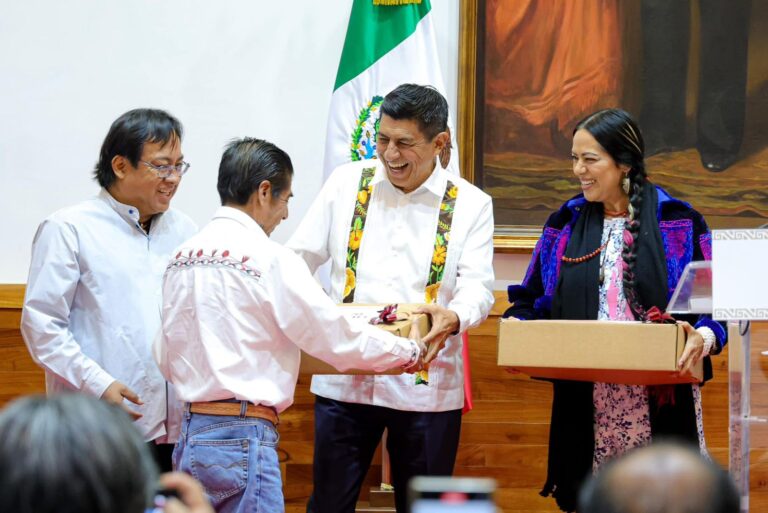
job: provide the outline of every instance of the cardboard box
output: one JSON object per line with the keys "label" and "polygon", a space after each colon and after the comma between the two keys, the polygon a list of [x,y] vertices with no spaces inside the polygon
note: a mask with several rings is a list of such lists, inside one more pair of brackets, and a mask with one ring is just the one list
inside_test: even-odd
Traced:
{"label": "cardboard box", "polygon": [[[405,338],[409,337],[411,327],[414,323],[423,338],[431,328],[431,323],[428,315],[411,313],[421,305],[417,304],[398,304],[398,320],[390,324],[379,324],[375,327]],[[368,370],[351,369],[341,372],[331,365],[302,351],[299,375],[328,374],[399,374],[403,372],[398,368],[378,373]],[[347,318],[355,322],[368,324],[371,319],[378,316],[378,311],[388,305],[375,305],[345,304],[339,306]]]}
{"label": "cardboard box", "polygon": [[677,365],[685,344],[686,336],[682,327],[675,324],[648,324],[637,322],[545,320],[534,321],[502,320],[499,327],[498,346],[498,365],[514,368],[533,377],[648,385],[700,382],[703,378],[703,365],[701,361],[695,366],[692,375],[678,375]]}

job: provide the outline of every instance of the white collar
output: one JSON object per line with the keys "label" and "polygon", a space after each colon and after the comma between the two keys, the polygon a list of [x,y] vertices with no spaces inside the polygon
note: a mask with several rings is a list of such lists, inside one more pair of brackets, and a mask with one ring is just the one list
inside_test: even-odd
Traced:
{"label": "white collar", "polygon": [[[428,191],[437,196],[442,198],[444,194],[447,180],[446,172],[437,161],[434,170],[425,181],[416,189],[407,194],[411,194],[418,193],[423,190]],[[377,159],[376,164],[376,173],[370,184],[375,185],[379,183],[388,183],[393,189],[401,194],[406,194],[404,192],[392,185],[388,178],[386,170],[382,162]]]}
{"label": "white collar", "polygon": [[[114,210],[127,222],[132,226],[140,227],[139,221],[140,215],[138,208],[130,205],[124,204],[118,201],[104,188],[102,188],[98,196],[102,200],[104,201]],[[156,222],[163,213],[159,213],[153,216],[153,222]]]}
{"label": "white collar", "polygon": [[266,237],[268,237],[262,228],[254,219],[244,212],[236,208],[225,206],[220,206],[214,214],[213,219],[228,219],[239,223],[249,230]]}

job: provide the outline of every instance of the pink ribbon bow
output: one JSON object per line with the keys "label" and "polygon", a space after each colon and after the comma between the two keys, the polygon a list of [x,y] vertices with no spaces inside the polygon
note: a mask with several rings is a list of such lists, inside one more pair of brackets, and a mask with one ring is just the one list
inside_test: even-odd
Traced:
{"label": "pink ribbon bow", "polygon": [[379,324],[389,324],[394,323],[397,319],[397,304],[391,304],[382,309],[378,311],[378,316],[371,319],[370,324],[378,325]]}

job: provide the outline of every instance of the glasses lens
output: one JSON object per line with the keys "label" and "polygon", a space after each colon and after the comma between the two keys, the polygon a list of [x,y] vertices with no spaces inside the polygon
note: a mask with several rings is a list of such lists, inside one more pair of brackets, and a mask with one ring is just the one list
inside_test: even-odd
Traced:
{"label": "glasses lens", "polygon": [[159,166],[155,168],[156,173],[158,177],[163,179],[167,178],[171,175],[173,171],[173,167],[171,166]]}
{"label": "glasses lens", "polygon": [[158,177],[162,179],[166,179],[175,173],[180,177],[184,175],[187,171],[190,165],[185,162],[175,165],[165,165],[159,166],[149,163],[145,163],[151,170],[155,172]]}

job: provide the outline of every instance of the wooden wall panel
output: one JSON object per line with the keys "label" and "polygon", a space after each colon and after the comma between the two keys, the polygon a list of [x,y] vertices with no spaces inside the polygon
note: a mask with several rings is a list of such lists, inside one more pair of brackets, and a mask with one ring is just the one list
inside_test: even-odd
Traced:
{"label": "wooden wall panel", "polygon": [[[545,478],[551,385],[518,374],[511,374],[496,366],[496,335],[498,316],[505,308],[504,296],[499,295],[492,317],[469,334],[475,410],[464,416],[455,474],[462,476],[486,476],[495,478],[499,484],[497,501],[504,512],[540,513],[557,511],[552,500],[539,497],[538,492]],[[302,376],[298,383],[294,405],[282,415],[280,429],[280,458],[284,475],[287,509],[289,513],[303,512],[311,489],[313,438],[313,396],[309,391],[309,380]],[[0,406],[16,396],[44,391],[43,374],[29,357],[18,330],[19,307],[0,309]],[[727,465],[728,449],[728,415],[727,352],[715,359],[715,379],[703,388],[705,430],[710,451],[717,461]],[[753,330],[753,346],[754,414],[768,415],[768,358],[761,356],[759,351],[768,349],[768,326],[762,325]],[[768,507],[768,443],[752,450],[752,511],[761,511]],[[368,474],[362,499],[367,499],[369,486],[378,485],[381,469],[377,463]],[[756,437],[768,441],[768,427],[756,427]]]}
{"label": "wooden wall panel", "polygon": [[31,360],[18,328],[12,329],[0,329],[0,407],[18,396],[36,393],[44,393],[45,388],[43,371]]}
{"label": "wooden wall panel", "polygon": [[18,330],[20,324],[21,318],[21,309],[12,309],[0,308],[0,329]]}
{"label": "wooden wall panel", "polygon": [[25,285],[21,284],[0,284],[0,308],[5,309],[17,309],[21,308],[25,290]]}

